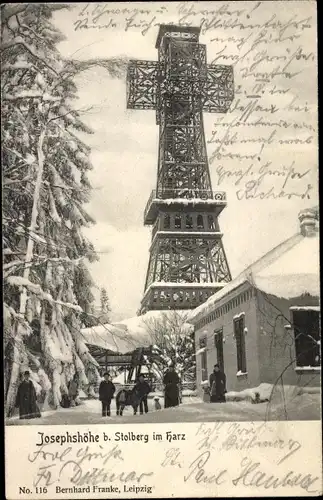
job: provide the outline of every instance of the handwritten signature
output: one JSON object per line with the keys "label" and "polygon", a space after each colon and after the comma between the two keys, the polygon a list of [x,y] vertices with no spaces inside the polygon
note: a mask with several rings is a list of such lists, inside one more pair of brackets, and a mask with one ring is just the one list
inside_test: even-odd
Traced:
{"label": "handwritten signature", "polygon": [[301,172],[295,166],[295,161],[293,161],[288,165],[278,165],[274,166],[272,161],[267,161],[267,162],[259,166],[257,164],[251,163],[245,170],[241,168],[239,169],[226,169],[222,164],[216,168],[217,180],[218,185],[222,184],[225,180],[233,179],[235,187],[236,186],[240,185],[242,181],[249,178],[256,181],[258,185],[264,182],[269,178],[281,179],[282,183],[281,185],[282,189],[285,189],[289,182],[294,180],[299,181],[303,179],[311,172],[311,168]]}
{"label": "handwritten signature", "polygon": [[238,468],[238,473],[232,479],[232,472],[225,468],[219,467],[218,462],[220,462],[220,453],[218,460],[213,456],[211,470],[209,470],[211,464],[209,462],[212,455],[210,451],[204,451],[193,460],[188,467],[187,473],[184,476],[184,482],[191,480],[195,481],[196,483],[221,485],[230,481],[234,487],[244,486],[258,488],[263,488],[267,490],[274,490],[278,488],[293,488],[298,487],[304,490],[308,493],[319,493],[318,489],[313,488],[314,484],[318,482],[320,478],[309,473],[298,472],[291,470],[285,472],[278,467],[278,472],[266,472],[263,467],[260,461],[256,461],[248,457],[243,457]]}
{"label": "handwritten signature", "polygon": [[[90,446],[75,448],[69,446],[59,451],[49,451],[50,445],[44,444],[35,451],[30,453],[27,459],[32,463],[39,462],[36,478],[34,482],[35,486],[42,485],[49,486],[59,481],[65,476],[72,484],[80,486],[85,485],[95,485],[104,482],[126,482],[140,483],[146,477],[152,476],[154,472],[139,472],[135,470],[128,471],[114,472],[111,467],[109,470],[104,467],[108,462],[113,466],[117,463],[124,462],[121,448],[117,445],[108,450],[100,445],[95,448],[99,451],[91,451]],[[99,461],[101,467],[94,467],[86,468],[86,464]]]}
{"label": "handwritten signature", "polygon": [[190,463],[188,469],[188,473],[184,477],[185,482],[192,478],[194,479],[196,483],[204,483],[208,484],[213,483],[217,485],[221,485],[226,481],[228,473],[227,469],[221,469],[214,472],[210,475],[207,475],[204,467],[210,459],[211,455],[211,451],[205,451]]}
{"label": "handwritten signature", "polygon": [[239,486],[241,485],[258,488],[262,487],[266,489],[275,489],[283,487],[299,487],[309,493],[317,493],[318,489],[312,489],[312,487],[319,479],[318,477],[308,473],[301,473],[291,470],[286,473],[282,471],[281,475],[273,473],[268,473],[263,470],[260,461],[255,461],[247,457],[244,457],[241,462],[241,469],[236,477],[232,481],[233,486]]}
{"label": "handwritten signature", "polygon": [[42,465],[38,468],[36,480],[34,482],[34,486],[42,485],[49,486],[66,478],[74,485],[80,486],[89,485],[97,485],[101,483],[110,483],[115,482],[130,483],[140,483],[143,479],[154,475],[153,471],[147,472],[137,472],[136,470],[115,472],[111,469],[107,469],[98,467],[94,467],[84,470],[77,461],[69,460],[58,468],[54,464]]}

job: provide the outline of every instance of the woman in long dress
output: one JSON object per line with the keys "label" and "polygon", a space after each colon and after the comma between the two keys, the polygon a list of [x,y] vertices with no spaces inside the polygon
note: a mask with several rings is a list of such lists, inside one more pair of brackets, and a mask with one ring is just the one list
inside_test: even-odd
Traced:
{"label": "woman in long dress", "polygon": [[210,377],[209,384],[210,382],[210,402],[221,402],[221,403],[226,401],[225,397],[226,389],[226,377],[224,373],[220,369],[218,364],[214,365],[214,370]]}
{"label": "woman in long dress", "polygon": [[24,371],[24,380],[20,384],[18,388],[16,399],[16,405],[19,409],[19,419],[26,419],[39,418],[41,415],[37,404],[36,393],[35,388],[32,381],[29,379],[30,375],[30,371]]}
{"label": "woman in long dress", "polygon": [[175,371],[174,366],[170,366],[164,377],[163,381],[164,387],[164,408],[179,406],[179,386],[180,380],[178,375]]}

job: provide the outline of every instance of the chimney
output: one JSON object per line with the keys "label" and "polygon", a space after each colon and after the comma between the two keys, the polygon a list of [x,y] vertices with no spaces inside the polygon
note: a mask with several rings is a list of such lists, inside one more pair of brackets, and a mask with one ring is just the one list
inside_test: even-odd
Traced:
{"label": "chimney", "polygon": [[298,216],[300,224],[300,230],[301,234],[305,237],[311,237],[316,235],[318,231],[318,211],[315,209],[305,209],[305,210],[300,211]]}

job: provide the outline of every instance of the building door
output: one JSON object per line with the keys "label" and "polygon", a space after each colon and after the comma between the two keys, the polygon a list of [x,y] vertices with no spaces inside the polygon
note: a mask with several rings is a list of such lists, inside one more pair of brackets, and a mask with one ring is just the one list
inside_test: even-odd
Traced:
{"label": "building door", "polygon": [[217,363],[222,371],[224,372],[224,361],[223,342],[223,328],[219,330],[215,331],[214,341],[216,349],[217,357]]}
{"label": "building door", "polygon": [[247,373],[246,358],[245,333],[244,335],[245,320],[244,316],[234,319],[234,331],[236,343],[237,355],[237,367],[238,373]]}
{"label": "building door", "polygon": [[207,337],[202,337],[199,342],[199,346],[201,350],[201,380],[203,381],[208,380],[207,360],[207,349],[206,351],[207,345]]}

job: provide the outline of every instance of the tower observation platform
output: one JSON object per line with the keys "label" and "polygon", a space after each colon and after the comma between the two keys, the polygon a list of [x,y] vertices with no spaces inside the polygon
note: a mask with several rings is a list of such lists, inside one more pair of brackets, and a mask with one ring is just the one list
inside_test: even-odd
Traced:
{"label": "tower observation platform", "polygon": [[144,224],[152,226],[152,238],[144,294],[139,312],[144,313],[150,310],[185,309],[195,308],[231,280],[231,276],[223,245],[218,219],[227,202],[225,192],[213,192],[208,163],[203,122],[203,112],[216,113],[227,113],[234,96],[233,67],[224,65],[207,65],[205,45],[199,43],[200,28],[169,25],[161,25],[157,39],[158,61],[129,61],[127,76],[127,107],[133,109],[156,110],[156,122],[159,127],[159,146],[156,188],[152,191],[144,212]]}

